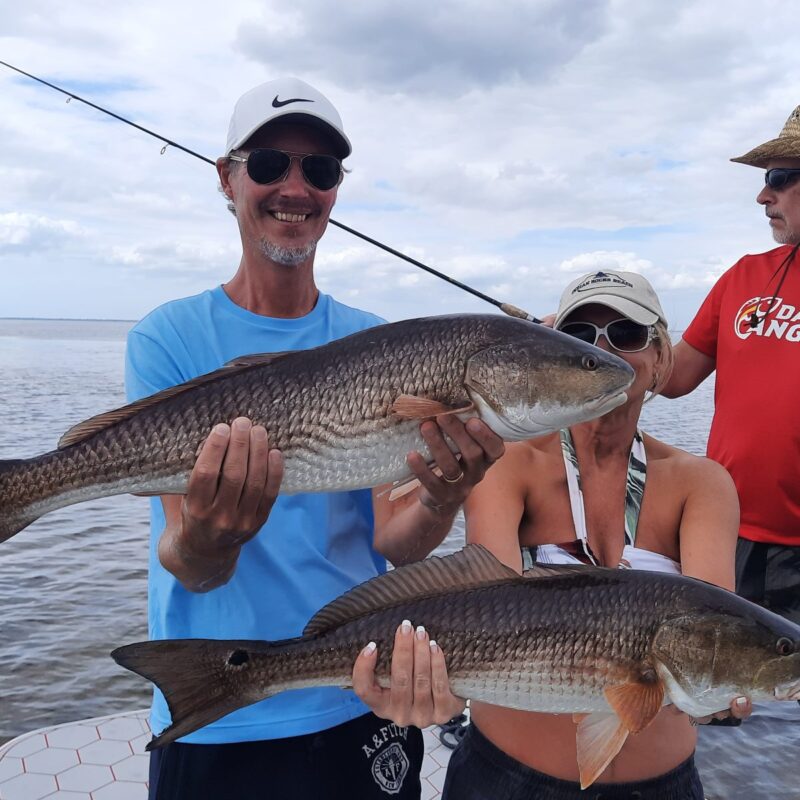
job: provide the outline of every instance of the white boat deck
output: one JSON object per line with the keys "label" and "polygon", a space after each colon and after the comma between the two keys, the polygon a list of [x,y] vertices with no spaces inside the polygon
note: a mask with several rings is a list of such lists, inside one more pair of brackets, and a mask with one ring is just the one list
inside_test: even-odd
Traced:
{"label": "white boat deck", "polygon": [[[0,800],[133,800],[147,800],[149,755],[145,754],[145,746],[151,737],[147,711],[143,710],[81,721],[42,729],[20,736],[0,747]],[[422,771],[422,800],[433,800],[441,795],[447,763],[452,751],[440,743],[432,728],[423,732],[425,747],[425,758]]]}

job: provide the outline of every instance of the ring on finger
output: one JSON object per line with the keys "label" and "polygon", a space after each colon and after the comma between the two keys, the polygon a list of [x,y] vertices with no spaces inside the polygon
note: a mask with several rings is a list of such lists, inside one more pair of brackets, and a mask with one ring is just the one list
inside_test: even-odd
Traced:
{"label": "ring on finger", "polygon": [[455,484],[459,482],[464,478],[464,473],[462,469],[456,477],[450,478],[446,474],[442,473],[442,479],[446,482],[450,484]]}

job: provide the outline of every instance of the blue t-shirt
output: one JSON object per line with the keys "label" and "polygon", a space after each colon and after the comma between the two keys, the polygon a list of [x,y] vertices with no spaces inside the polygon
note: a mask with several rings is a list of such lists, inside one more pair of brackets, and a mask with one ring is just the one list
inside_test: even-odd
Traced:
{"label": "blue t-shirt", "polygon": [[[279,496],[263,529],[243,547],[234,576],[227,584],[204,594],[188,592],[159,562],[156,546],[166,523],[159,498],[151,500],[151,534],[149,568],[149,630],[151,639],[180,638],[245,639],[275,640],[299,636],[307,622],[322,606],[359,583],[387,570],[385,561],[373,548],[373,513],[370,490]],[[216,369],[239,355],[307,349],[384,322],[379,317],[344,305],[321,293],[314,309],[301,319],[275,319],[254,314],[234,304],[220,286],[195,296],[170,302],[154,310],[129,332],[126,356],[126,387],[130,402]],[[357,717],[368,710],[352,692],[333,688],[288,691],[237,711],[181,740],[196,743],[223,743],[287,737],[320,731]],[[155,690],[151,719],[152,729],[157,733],[170,724],[169,712],[161,691]]]}

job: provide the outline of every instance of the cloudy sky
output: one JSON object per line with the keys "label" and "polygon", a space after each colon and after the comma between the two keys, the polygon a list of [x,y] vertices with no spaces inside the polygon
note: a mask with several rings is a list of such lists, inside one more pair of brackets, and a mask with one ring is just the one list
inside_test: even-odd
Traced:
{"label": "cloudy sky", "polygon": [[[656,285],[673,328],[685,327],[714,279],[745,252],[761,252],[774,245],[762,209],[754,203],[763,172],[727,160],[776,135],[800,99],[800,56],[793,3],[744,0],[404,0],[197,3],[165,0],[119,4],[88,0],[75,4],[37,0],[24,4],[0,0],[0,58],[213,158],[222,151],[232,104],[241,93],[263,81],[290,74],[316,85],[337,105],[355,148],[333,217],[496,297],[540,315],[554,309],[559,292],[571,278],[599,267],[641,271]],[[132,128],[0,66],[0,316],[136,319],[161,302],[198,291],[229,279],[238,263],[238,232],[219,195],[213,168]],[[487,305],[333,227],[320,245],[316,262],[319,285],[344,301],[392,318],[488,309]]]}

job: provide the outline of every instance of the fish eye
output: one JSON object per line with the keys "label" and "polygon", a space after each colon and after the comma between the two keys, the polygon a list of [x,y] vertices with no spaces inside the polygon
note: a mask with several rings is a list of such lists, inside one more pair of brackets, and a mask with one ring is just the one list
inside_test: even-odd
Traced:
{"label": "fish eye", "polygon": [[788,656],[793,654],[795,650],[795,646],[793,641],[786,637],[781,637],[776,644],[776,652],[782,656]]}
{"label": "fish eye", "polygon": [[596,371],[598,364],[596,358],[590,355],[584,355],[581,362],[583,367],[590,371]]}

